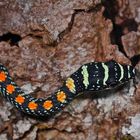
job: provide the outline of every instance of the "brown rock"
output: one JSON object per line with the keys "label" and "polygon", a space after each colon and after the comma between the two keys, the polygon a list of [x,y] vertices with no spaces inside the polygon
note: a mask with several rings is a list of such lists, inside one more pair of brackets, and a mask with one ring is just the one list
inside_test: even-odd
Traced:
{"label": "brown rock", "polygon": [[[28,93],[33,93],[37,97],[47,97],[58,88],[62,85],[63,81],[83,64],[93,61],[105,61],[113,59],[121,63],[130,64],[131,62],[129,58],[139,53],[139,31],[137,31],[137,26],[131,26],[131,24],[125,24],[130,19],[134,19],[129,23],[135,23],[139,24],[139,19],[138,6],[139,2],[135,0],[133,2],[126,0],[116,1],[118,5],[109,5],[116,8],[117,12],[118,13],[113,15],[113,19],[103,17],[104,10],[106,10],[106,7],[99,8],[100,1],[75,0],[69,1],[59,0],[37,1],[37,0],[28,2],[11,0],[0,2],[0,42],[0,62],[4,64],[9,69],[10,73],[16,82]],[[119,139],[126,138],[127,132],[128,134],[138,140],[139,127],[134,127],[139,119],[138,119],[140,107],[139,104],[139,84],[134,86],[133,82],[131,82],[124,87],[114,91],[110,91],[112,94],[105,97],[94,98],[94,96],[89,96],[88,93],[76,99],[60,113],[47,121],[40,121],[36,119],[29,119],[27,115],[23,115],[10,105],[2,98],[0,104],[0,126],[3,126],[0,130],[0,138],[8,139],[8,135],[12,139],[39,139],[41,140],[46,139],[63,140],[61,139],[72,140]],[[114,30],[114,24],[119,25],[119,27],[123,27],[121,31],[121,35],[117,36],[121,41],[124,51],[122,51],[117,41],[115,42],[118,44],[111,44],[111,37],[110,33]],[[4,34],[8,32],[18,35],[22,38],[18,41],[14,41],[11,39],[2,39]],[[137,69],[140,70],[139,64],[137,64]],[[139,77],[137,77],[137,82],[139,82]],[[126,128],[130,127],[130,131]],[[127,54],[128,58],[124,55]],[[6,117],[4,116],[8,113]]]}

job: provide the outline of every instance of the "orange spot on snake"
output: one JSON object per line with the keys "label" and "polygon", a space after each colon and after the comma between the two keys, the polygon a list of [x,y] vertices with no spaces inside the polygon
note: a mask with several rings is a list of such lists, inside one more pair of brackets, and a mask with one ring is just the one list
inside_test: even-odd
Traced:
{"label": "orange spot on snake", "polygon": [[75,87],[74,80],[72,78],[68,78],[66,81],[66,85],[71,92],[75,93]]}
{"label": "orange spot on snake", "polygon": [[9,84],[10,85],[7,85],[6,89],[9,94],[11,94],[15,91],[15,87],[13,85]]}
{"label": "orange spot on snake", "polygon": [[32,101],[33,102],[29,102],[28,107],[29,109],[33,110],[37,109],[38,106],[37,103],[36,103]]}
{"label": "orange spot on snake", "polygon": [[0,82],[4,82],[6,80],[6,76],[4,72],[2,70],[0,73]]}
{"label": "orange spot on snake", "polygon": [[20,104],[24,103],[25,98],[23,96],[19,95],[18,95],[15,100],[16,102]]}
{"label": "orange spot on snake", "polygon": [[47,110],[51,109],[53,106],[53,104],[51,100],[48,100],[44,102],[43,107]]}
{"label": "orange spot on snake", "polygon": [[66,94],[62,91],[58,91],[60,92],[57,92],[57,99],[58,101],[63,103],[64,102],[66,98]]}

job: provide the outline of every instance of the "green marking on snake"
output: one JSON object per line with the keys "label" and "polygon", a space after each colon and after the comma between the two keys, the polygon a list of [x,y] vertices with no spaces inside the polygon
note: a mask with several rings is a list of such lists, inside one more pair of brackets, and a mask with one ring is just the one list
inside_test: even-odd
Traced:
{"label": "green marking on snake", "polygon": [[83,65],[82,68],[82,72],[81,72],[83,76],[83,84],[84,84],[86,89],[87,89],[89,84],[89,80],[88,77],[89,79],[89,74],[87,68],[87,66]]}
{"label": "green marking on snake", "polygon": [[120,82],[123,78],[124,74],[124,70],[122,66],[118,63],[118,65],[120,68],[121,75],[119,79]]}
{"label": "green marking on snake", "polygon": [[104,74],[103,85],[107,85],[106,82],[108,80],[109,76],[109,70],[108,66],[107,66],[103,63],[102,62],[102,66],[104,69]]}
{"label": "green marking on snake", "polygon": [[130,66],[127,66],[128,70],[128,78],[130,78]]}

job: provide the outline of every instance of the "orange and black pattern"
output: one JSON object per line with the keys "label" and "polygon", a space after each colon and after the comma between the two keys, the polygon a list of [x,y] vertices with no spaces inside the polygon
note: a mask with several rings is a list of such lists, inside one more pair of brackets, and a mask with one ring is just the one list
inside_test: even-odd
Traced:
{"label": "orange and black pattern", "polygon": [[135,70],[132,66],[128,65],[122,65],[112,60],[111,61],[105,62],[93,62],[85,64],[82,66],[75,72],[69,77],[66,80],[61,88],[60,88],[54,93],[51,96],[46,99],[42,98],[35,98],[28,94],[26,94],[22,91],[20,87],[16,85],[16,83],[12,81],[12,79],[7,69],[1,64],[0,65],[0,91],[3,96],[9,101],[19,110],[27,114],[35,116],[42,117],[46,116],[47,117],[51,116],[60,111],[76,97],[81,92],[92,90],[93,91],[103,90],[104,89],[116,86],[129,80],[130,79],[134,78],[135,74]]}

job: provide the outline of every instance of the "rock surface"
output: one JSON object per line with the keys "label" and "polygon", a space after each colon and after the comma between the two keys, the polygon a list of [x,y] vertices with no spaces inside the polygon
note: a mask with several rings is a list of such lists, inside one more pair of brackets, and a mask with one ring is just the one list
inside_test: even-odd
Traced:
{"label": "rock surface", "polygon": [[[73,0],[69,1],[65,0],[40,0],[29,1],[25,0],[6,0],[0,2],[0,62],[4,64],[9,70],[11,75],[19,86],[26,92],[31,94],[36,97],[47,97],[58,88],[62,85],[63,81],[71,74],[79,68],[82,64],[93,61],[105,61],[113,59],[118,62],[127,64],[136,63],[136,67],[140,73],[140,63],[135,62],[140,56],[140,1],[136,0],[111,0],[109,1],[105,0],[102,2],[99,0],[79,0],[77,1]],[[20,113],[5,100],[0,95],[0,140],[9,140],[7,139],[22,140],[53,140],[72,140],[96,140],[121,139],[138,140],[140,139],[139,134],[140,122],[139,118],[140,114],[140,74],[138,73],[135,84],[132,81],[120,89],[110,91],[111,94],[105,96],[98,96],[98,98],[91,95],[78,97],[60,113],[48,121],[41,121],[37,119],[34,119]]]}

